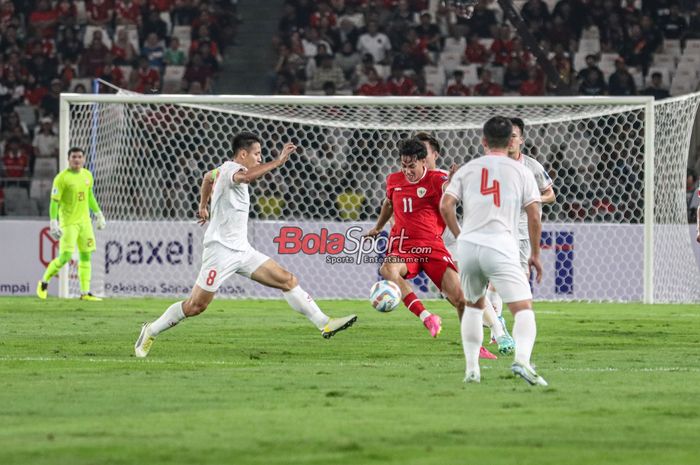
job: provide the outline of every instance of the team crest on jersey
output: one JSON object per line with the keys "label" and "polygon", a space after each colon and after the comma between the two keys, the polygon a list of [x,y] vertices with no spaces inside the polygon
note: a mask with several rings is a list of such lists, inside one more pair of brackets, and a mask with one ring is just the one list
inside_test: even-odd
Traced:
{"label": "team crest on jersey", "polygon": [[417,190],[417,194],[419,198],[423,198],[427,192],[427,189],[423,187],[419,187]]}

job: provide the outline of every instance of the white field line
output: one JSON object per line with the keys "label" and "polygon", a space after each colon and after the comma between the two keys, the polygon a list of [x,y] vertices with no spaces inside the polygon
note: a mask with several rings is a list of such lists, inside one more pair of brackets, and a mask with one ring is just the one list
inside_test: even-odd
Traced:
{"label": "white field line", "polygon": [[[133,363],[140,364],[171,365],[216,366],[239,366],[254,367],[260,364],[250,360],[165,360],[152,358],[148,359],[122,358],[85,358],[77,357],[63,358],[41,357],[5,357],[0,357],[0,362],[77,362],[82,363],[86,362],[100,364],[129,364]],[[544,371],[579,372],[612,373],[618,372],[622,373],[629,372],[639,373],[650,372],[700,372],[700,367],[651,367],[629,368],[605,367],[547,367]],[[415,363],[360,361],[352,362],[344,361],[333,364],[337,366],[379,367],[383,366],[410,367]],[[292,364],[298,366],[328,366],[330,362],[321,362],[317,363],[311,363]],[[481,369],[491,369],[496,367],[485,365]]]}

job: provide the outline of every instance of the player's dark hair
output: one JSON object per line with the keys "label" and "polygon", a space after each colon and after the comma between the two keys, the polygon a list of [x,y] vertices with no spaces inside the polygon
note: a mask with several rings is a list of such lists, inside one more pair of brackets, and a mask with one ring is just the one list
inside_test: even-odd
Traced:
{"label": "player's dark hair", "polygon": [[441,147],[439,141],[435,137],[430,134],[426,132],[417,132],[414,137],[423,142],[427,142],[432,148],[436,152],[440,153]]}
{"label": "player's dark hair", "polygon": [[400,157],[407,157],[414,158],[417,160],[422,160],[426,158],[427,154],[427,150],[423,143],[417,137],[414,137],[401,140],[398,145]]}
{"label": "player's dark hair", "polygon": [[232,144],[232,149],[234,157],[240,150],[248,150],[256,142],[262,145],[262,142],[259,136],[251,132],[241,132],[233,137]]}
{"label": "player's dark hair", "polygon": [[508,147],[511,139],[513,125],[509,119],[501,116],[495,116],[490,119],[484,124],[483,133],[489,148],[496,149],[503,149]]}
{"label": "player's dark hair", "polygon": [[70,158],[71,154],[75,152],[83,152],[84,154],[84,150],[80,147],[74,146],[70,148],[69,149],[67,155],[68,158]]}
{"label": "player's dark hair", "polygon": [[524,126],[525,128],[524,122],[521,118],[515,117],[511,117],[510,120],[513,126],[517,126],[520,130],[521,136],[525,135],[524,134]]}

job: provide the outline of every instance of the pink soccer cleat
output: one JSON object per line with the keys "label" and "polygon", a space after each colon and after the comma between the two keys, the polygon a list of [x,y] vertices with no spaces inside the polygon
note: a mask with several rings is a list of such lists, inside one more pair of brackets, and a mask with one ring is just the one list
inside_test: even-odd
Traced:
{"label": "pink soccer cleat", "polygon": [[441,318],[435,314],[431,314],[430,316],[426,318],[423,322],[424,326],[429,330],[430,334],[434,338],[438,336],[442,329],[441,324]]}
{"label": "pink soccer cleat", "polygon": [[497,359],[497,356],[488,351],[485,347],[481,346],[480,351],[479,358],[484,359]]}

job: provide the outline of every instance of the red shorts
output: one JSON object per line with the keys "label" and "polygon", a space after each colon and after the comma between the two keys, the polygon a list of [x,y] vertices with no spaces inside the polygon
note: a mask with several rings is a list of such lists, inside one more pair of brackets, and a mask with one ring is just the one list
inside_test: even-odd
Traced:
{"label": "red shorts", "polygon": [[404,245],[405,253],[399,252],[396,247],[387,255],[387,261],[405,263],[408,271],[404,278],[411,279],[417,276],[421,271],[425,271],[426,274],[437,287],[442,291],[442,278],[447,269],[450,268],[457,272],[457,269],[450,254],[442,243],[429,246],[420,246],[422,250],[415,253],[410,253],[405,251],[411,251],[414,247]]}

